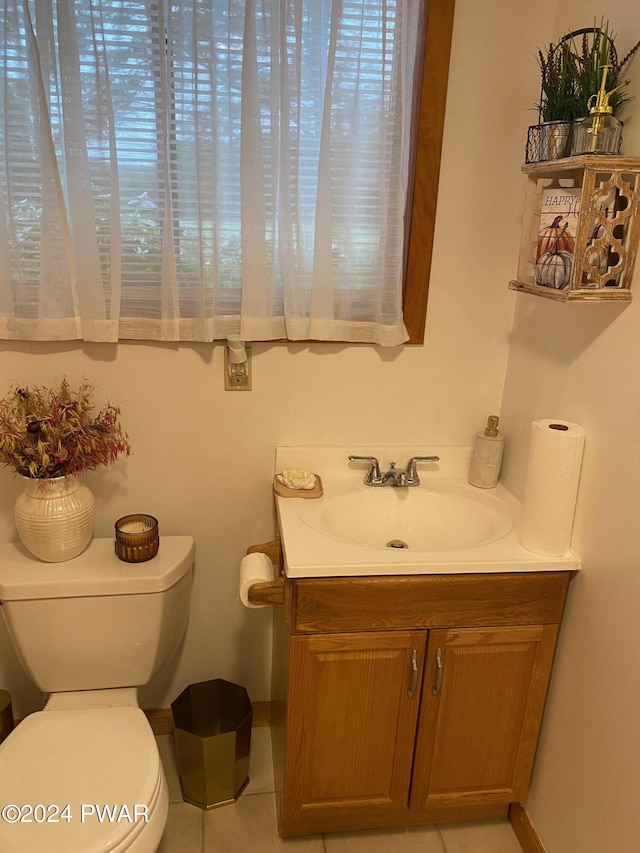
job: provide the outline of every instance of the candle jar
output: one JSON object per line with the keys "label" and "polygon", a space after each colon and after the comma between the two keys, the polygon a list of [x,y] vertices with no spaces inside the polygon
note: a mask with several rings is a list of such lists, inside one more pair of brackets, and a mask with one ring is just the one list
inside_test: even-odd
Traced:
{"label": "candle jar", "polygon": [[115,552],[118,558],[127,562],[141,562],[151,559],[156,556],[159,546],[159,539],[158,522],[156,518],[147,514],[131,514],[120,518],[115,524]]}

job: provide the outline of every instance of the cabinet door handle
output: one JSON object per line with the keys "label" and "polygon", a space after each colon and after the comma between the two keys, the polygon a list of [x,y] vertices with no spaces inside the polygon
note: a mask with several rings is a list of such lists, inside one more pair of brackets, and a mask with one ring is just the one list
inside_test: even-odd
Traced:
{"label": "cabinet door handle", "polygon": [[442,653],[441,648],[437,648],[436,653],[436,668],[437,666],[435,684],[432,688],[432,695],[437,696],[440,691],[442,684],[443,674],[443,670]]}
{"label": "cabinet door handle", "polygon": [[413,699],[417,686],[418,680],[417,649],[413,649],[411,657],[411,675],[410,686],[408,690],[408,697]]}

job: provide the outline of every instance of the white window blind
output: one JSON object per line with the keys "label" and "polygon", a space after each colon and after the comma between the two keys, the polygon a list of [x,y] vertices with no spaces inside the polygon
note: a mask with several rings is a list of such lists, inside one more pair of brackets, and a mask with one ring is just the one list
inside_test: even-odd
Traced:
{"label": "white window blind", "polygon": [[270,339],[364,341],[393,346],[407,339],[402,317],[402,282],[413,87],[421,4],[415,0],[157,0],[0,0],[0,337],[21,339],[114,341],[120,338],[209,341],[236,332],[249,341]]}

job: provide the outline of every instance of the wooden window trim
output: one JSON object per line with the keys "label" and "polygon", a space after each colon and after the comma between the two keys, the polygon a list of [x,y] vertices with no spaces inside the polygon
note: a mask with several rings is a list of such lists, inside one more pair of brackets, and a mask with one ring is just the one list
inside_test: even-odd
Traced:
{"label": "wooden window trim", "polygon": [[428,0],[423,70],[418,115],[412,197],[403,300],[404,310],[404,321],[408,331],[410,344],[422,344],[424,339],[427,303],[434,236],[440,166],[455,0]]}

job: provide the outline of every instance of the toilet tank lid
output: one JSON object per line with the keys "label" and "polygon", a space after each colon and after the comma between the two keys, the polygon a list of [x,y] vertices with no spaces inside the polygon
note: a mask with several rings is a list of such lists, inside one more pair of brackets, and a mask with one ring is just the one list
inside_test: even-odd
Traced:
{"label": "toilet tank lid", "polygon": [[48,598],[71,598],[87,596],[119,595],[161,592],[170,588],[191,568],[195,553],[195,544],[192,536],[161,536],[157,555],[150,560],[138,563],[123,562],[115,555],[113,538],[94,538],[83,553],[71,560],[57,563],[42,562],[33,556],[19,543],[0,544],[0,601],[11,601]]}

